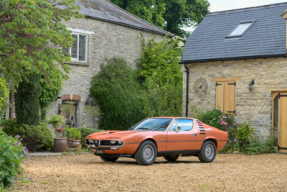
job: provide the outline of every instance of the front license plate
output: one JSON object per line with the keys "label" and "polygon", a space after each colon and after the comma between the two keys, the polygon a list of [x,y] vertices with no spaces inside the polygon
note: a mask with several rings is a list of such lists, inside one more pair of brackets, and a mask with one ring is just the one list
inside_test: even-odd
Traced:
{"label": "front license plate", "polygon": [[103,154],[105,152],[103,151],[96,151],[97,154]]}

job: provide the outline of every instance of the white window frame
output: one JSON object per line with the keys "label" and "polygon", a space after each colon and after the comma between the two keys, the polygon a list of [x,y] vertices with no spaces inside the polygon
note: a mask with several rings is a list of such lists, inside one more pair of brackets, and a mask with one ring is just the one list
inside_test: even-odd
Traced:
{"label": "white window frame", "polygon": [[[68,26],[67,30],[68,28],[71,32],[72,31],[71,35],[77,35],[77,58],[75,58],[71,57],[71,61],[81,62],[83,63],[87,63],[88,59],[87,60],[88,56],[88,40],[89,34],[94,34],[94,32],[92,31],[88,31],[79,29],[69,28]],[[86,36],[85,49],[85,61],[83,61],[79,60],[79,36],[82,35]],[[68,47],[68,54],[71,55],[71,47]]]}

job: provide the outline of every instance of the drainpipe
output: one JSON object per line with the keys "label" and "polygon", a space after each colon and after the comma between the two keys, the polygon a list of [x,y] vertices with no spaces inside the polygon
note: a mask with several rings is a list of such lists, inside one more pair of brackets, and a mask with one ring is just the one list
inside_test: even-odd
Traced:
{"label": "drainpipe", "polygon": [[189,98],[188,94],[189,96],[189,76],[190,72],[188,67],[187,67],[185,63],[184,66],[186,70],[187,71],[185,71],[187,75],[186,86],[186,117],[188,117],[188,110]]}

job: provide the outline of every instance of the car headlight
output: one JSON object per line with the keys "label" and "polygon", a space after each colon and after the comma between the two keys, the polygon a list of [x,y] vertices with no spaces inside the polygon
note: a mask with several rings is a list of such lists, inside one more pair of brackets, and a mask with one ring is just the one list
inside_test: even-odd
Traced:
{"label": "car headlight", "polygon": [[95,141],[93,140],[89,140],[88,139],[89,143],[93,143]]}
{"label": "car headlight", "polygon": [[122,141],[118,141],[118,144],[121,145],[124,143]]}
{"label": "car headlight", "polygon": [[116,144],[117,141],[113,140],[109,141],[112,143],[110,144],[114,144],[112,145]]}

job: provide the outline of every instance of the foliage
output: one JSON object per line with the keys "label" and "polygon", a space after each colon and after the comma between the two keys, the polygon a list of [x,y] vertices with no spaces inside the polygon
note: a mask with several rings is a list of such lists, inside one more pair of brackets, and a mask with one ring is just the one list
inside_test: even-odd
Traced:
{"label": "foliage", "polygon": [[263,140],[258,137],[252,137],[249,142],[246,146],[245,149],[245,153],[249,155],[254,155],[264,153],[272,153],[276,152],[274,148],[274,140],[272,139]]}
{"label": "foliage", "polygon": [[5,112],[9,105],[7,102],[7,100],[9,93],[9,88],[7,87],[7,83],[5,79],[0,78],[0,118],[2,118],[4,116]]}
{"label": "foliage", "polygon": [[151,76],[149,79],[148,77],[144,83],[145,90],[144,88],[142,91],[142,97],[144,100],[144,112],[146,116],[154,117],[159,116],[181,116],[182,114],[182,87],[177,84],[173,83],[167,83],[159,85],[157,80],[155,76]]}
{"label": "foliage", "polygon": [[42,122],[41,121],[39,125],[31,125],[31,126],[24,124],[17,124],[16,120],[11,119],[7,120],[2,120],[1,122],[1,126],[5,127],[4,131],[9,135],[14,136],[21,135],[22,139],[21,142],[27,147],[29,151],[35,151],[42,148],[43,149],[50,151],[53,146],[54,146],[54,142],[53,137],[46,124]]}
{"label": "foliage", "polygon": [[[200,120],[200,121],[209,125],[215,127],[219,129],[223,128],[222,127],[220,119],[224,116],[224,114],[221,110],[217,109],[214,109],[203,112],[200,112],[193,108],[192,111],[195,117],[196,118]],[[228,121],[230,121],[229,118]]]}
{"label": "foliage", "polygon": [[49,120],[48,121],[49,124],[53,124],[52,125],[55,129],[55,133],[57,138],[59,138],[63,136],[64,134],[63,135],[64,130],[61,128],[60,127],[61,125],[65,123],[64,118],[63,116],[59,115],[53,114]]}
{"label": "foliage", "polygon": [[144,118],[143,108],[143,104],[140,93],[140,85],[136,77],[136,74],[134,70],[130,68],[124,60],[120,58],[113,58],[107,62],[107,65],[101,65],[101,71],[97,75],[93,77],[90,92],[91,97],[98,101],[101,110],[104,115],[100,120],[99,124],[100,128],[113,130],[118,129],[126,129],[134,124],[140,120]]}
{"label": "foliage", "polygon": [[75,104],[73,103],[65,103],[64,105],[63,103],[62,111],[65,116],[70,116],[70,114],[75,112]]}
{"label": "foliage", "polygon": [[245,122],[243,124],[239,125],[236,133],[236,138],[243,142],[244,143],[246,143],[250,137],[254,132],[254,128],[252,128],[249,126],[251,125]]}
{"label": "foliage", "polygon": [[188,37],[188,32],[184,31],[182,28],[194,26],[201,22],[207,13],[210,5],[207,0],[155,0],[157,1],[149,0],[109,0],[113,3],[117,5],[123,9],[149,22],[174,34],[183,37]]}
{"label": "foliage", "polygon": [[39,75],[35,74],[30,74],[28,78],[28,81],[24,80],[23,81],[19,83],[19,85],[15,94],[15,110],[18,124],[37,125],[39,124],[40,117],[39,116],[39,100],[41,88],[40,87],[40,79]]}
{"label": "foliage", "polygon": [[0,46],[0,72],[7,81],[14,85],[16,85],[23,80],[27,80],[27,76],[30,74],[43,74],[47,82],[59,76],[63,79],[67,76],[64,74],[70,71],[68,65],[62,65],[63,73],[57,63],[63,64],[66,61],[70,61],[70,58],[65,56],[61,51],[61,47],[73,46],[73,40],[71,33],[62,22],[64,20],[68,21],[72,17],[80,18],[83,17],[79,12],[80,7],[74,4],[75,0],[63,0],[59,1],[49,0],[18,0],[16,1],[6,0],[1,1],[0,26],[0,35],[1,39]]}
{"label": "foliage", "polygon": [[182,110],[182,73],[180,65],[178,65],[180,58],[182,48],[179,48],[180,39],[176,38],[168,40],[166,36],[161,42],[155,42],[155,38],[146,43],[143,37],[143,52],[141,52],[141,58],[139,59],[138,66],[141,68],[138,70],[138,74],[142,82],[142,97],[144,100],[144,112],[146,116],[160,116],[164,115],[175,116],[181,116]]}
{"label": "foliage", "polygon": [[87,105],[86,107],[85,105],[85,110],[88,114],[89,115],[94,119],[96,119],[94,118],[100,115],[102,115],[102,113],[101,113],[99,105],[91,106],[93,105]]}
{"label": "foliage", "polygon": [[180,42],[180,39],[173,38],[171,39],[165,37],[162,41],[158,42],[155,41],[155,37],[147,43],[142,35],[143,40],[142,43],[142,47],[143,51],[141,52],[141,56],[137,64],[139,68],[138,73],[139,76],[143,81],[150,77],[150,76],[155,75],[160,84],[171,83],[178,84],[182,85],[182,75],[181,66],[179,65],[180,59],[181,54],[183,49],[178,47],[178,43]]}
{"label": "foliage", "polygon": [[49,120],[48,121],[49,124],[53,124],[51,125],[55,128],[58,128],[63,124],[65,123],[64,118],[63,116],[59,115],[53,114]]}
{"label": "foliage", "polygon": [[43,74],[41,77],[40,82],[41,90],[41,94],[39,98],[39,102],[41,110],[41,119],[44,120],[46,116],[46,111],[49,106],[52,102],[56,100],[62,88],[62,81],[68,79],[66,76],[64,80],[61,76],[61,74],[56,74],[59,72],[57,71],[52,71],[48,69],[49,73],[56,73],[52,75],[56,78],[51,79],[49,83],[48,84],[45,80],[45,76]]}
{"label": "foliage", "polygon": [[66,129],[67,137],[72,139],[75,140],[81,140],[81,130],[77,128],[70,128],[66,127]]}
{"label": "foliage", "polygon": [[81,143],[83,147],[85,146],[86,142],[86,137],[91,134],[96,132],[105,131],[103,130],[94,129],[88,128],[82,128],[80,129],[81,133]]}
{"label": "foliage", "polygon": [[235,123],[232,115],[226,115],[221,118],[223,119],[220,119],[221,129],[222,130],[228,132],[228,140],[229,140],[225,147],[227,151],[232,153],[236,148],[238,143],[238,139],[236,138],[237,128],[236,123]]}
{"label": "foliage", "polygon": [[12,185],[15,177],[20,173],[22,172],[20,165],[24,156],[24,154],[27,154],[27,149],[23,147],[20,141],[20,136],[11,137],[4,133],[2,129],[6,130],[4,126],[3,128],[0,128],[0,189],[6,187],[8,187]]}

